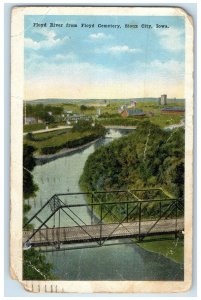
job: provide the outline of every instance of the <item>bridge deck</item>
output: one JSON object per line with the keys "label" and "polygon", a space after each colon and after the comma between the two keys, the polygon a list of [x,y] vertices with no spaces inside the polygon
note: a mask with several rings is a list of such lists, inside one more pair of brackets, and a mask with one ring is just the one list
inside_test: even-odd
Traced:
{"label": "bridge deck", "polygon": [[[178,219],[174,219],[160,220],[149,232],[150,228],[154,225],[156,221],[145,221],[141,222],[139,232],[139,222],[135,222],[123,223],[121,225],[115,224],[89,225],[85,225],[81,227],[77,226],[71,227],[49,228],[40,229],[31,239],[29,242],[35,247],[45,245],[50,245],[56,242],[68,243],[91,242],[101,240],[105,240],[134,237],[141,235],[142,236],[147,234],[152,235],[174,233],[178,231],[182,231],[184,228],[184,221],[182,217]],[[23,240],[24,244],[27,241],[34,231],[33,230],[29,231],[23,231]]]}

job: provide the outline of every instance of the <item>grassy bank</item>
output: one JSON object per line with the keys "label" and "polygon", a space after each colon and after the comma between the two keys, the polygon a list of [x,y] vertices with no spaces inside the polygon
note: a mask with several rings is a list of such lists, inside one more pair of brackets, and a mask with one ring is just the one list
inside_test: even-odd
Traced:
{"label": "grassy bank", "polygon": [[174,234],[169,236],[165,236],[162,240],[160,236],[152,237],[148,237],[143,241],[139,243],[134,242],[142,248],[146,250],[158,253],[178,263],[184,263],[184,241],[183,237],[181,237],[175,238]]}
{"label": "grassy bank", "polygon": [[48,126],[48,129],[53,128],[58,128],[60,126],[66,126],[66,122],[56,122],[46,125],[45,123],[33,124],[29,124],[23,125],[23,132],[25,133],[32,132],[40,130],[46,129],[46,126]]}
{"label": "grassy bank", "polygon": [[27,124],[23,126],[23,132],[29,132],[34,131],[41,130],[46,128],[46,124],[42,123],[43,124]]}
{"label": "grassy bank", "polygon": [[57,130],[49,132],[33,134],[34,133],[28,133],[24,138],[24,144],[35,147],[35,155],[44,155],[53,154],[58,152],[63,149],[69,149],[78,147],[88,143],[104,135],[106,131],[105,128],[99,125],[93,126],[89,124],[82,123],[80,127],[78,123],[71,129],[65,129]]}

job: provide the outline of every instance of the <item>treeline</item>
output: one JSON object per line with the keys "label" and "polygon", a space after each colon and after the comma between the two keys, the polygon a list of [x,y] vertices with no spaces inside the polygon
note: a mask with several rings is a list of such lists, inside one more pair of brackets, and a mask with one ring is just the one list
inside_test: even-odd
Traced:
{"label": "treeline", "polygon": [[69,148],[69,149],[81,146],[90,142],[100,137],[98,134],[93,133],[89,133],[88,135],[75,139],[66,141],[63,143],[57,146],[56,145],[44,147],[41,148],[41,154],[47,155],[49,154],[53,154],[65,148]]}
{"label": "treeline", "polygon": [[23,195],[24,199],[27,199],[31,197],[35,196],[35,193],[38,189],[37,185],[35,184],[33,180],[33,176],[31,173],[35,166],[35,161],[33,155],[35,148],[29,145],[27,145],[25,144],[23,148]]}
{"label": "treeline", "polygon": [[51,123],[55,121],[55,116],[59,116],[64,112],[64,108],[62,106],[58,106],[39,104],[34,105],[28,104],[23,104],[26,105],[26,116],[29,117],[33,117],[37,119],[35,120],[41,120],[48,123]]}
{"label": "treeline", "polygon": [[78,122],[73,125],[72,132],[85,132],[87,131],[93,133],[95,132],[97,135],[101,136],[105,135],[106,131],[106,130],[101,124],[97,123],[93,123],[92,121],[80,120]]}
{"label": "treeline", "polygon": [[83,105],[84,104],[80,105],[80,110],[81,112],[88,111],[95,111],[95,107],[91,106]]}
{"label": "treeline", "polygon": [[101,147],[91,154],[86,162],[83,173],[80,180],[83,189],[93,191],[93,190],[104,191],[123,189],[152,188],[161,187],[176,197],[183,198],[184,194],[184,129],[180,128],[173,131],[163,130],[159,127],[148,122],[143,122],[129,135],[114,141],[108,145]]}
{"label": "treeline", "polygon": [[[23,251],[23,280],[47,280],[56,279],[52,272],[52,265],[46,261],[45,256],[40,254],[40,252],[32,248]],[[35,149],[31,146],[25,144],[23,148],[23,199],[24,197],[23,205],[23,224],[26,224],[28,220],[26,214],[31,210],[31,206],[26,203],[26,199],[33,197],[38,189],[37,185],[34,183],[33,176],[31,173],[35,166],[35,161],[33,157],[33,153]],[[33,228],[32,224],[28,224],[24,229],[29,230]]]}
{"label": "treeline", "polygon": [[126,126],[138,126],[136,125],[141,124],[145,120],[147,119],[146,115],[145,117],[136,117],[138,118],[130,117],[124,118],[120,116],[119,117],[115,115],[114,117],[108,118],[106,114],[103,118],[101,115],[102,119],[98,119],[98,122],[102,125],[108,126],[109,125]]}
{"label": "treeline", "polygon": [[106,113],[102,113],[99,118],[104,118],[108,119],[115,118],[120,118],[120,117],[119,113],[112,113],[104,112]]}

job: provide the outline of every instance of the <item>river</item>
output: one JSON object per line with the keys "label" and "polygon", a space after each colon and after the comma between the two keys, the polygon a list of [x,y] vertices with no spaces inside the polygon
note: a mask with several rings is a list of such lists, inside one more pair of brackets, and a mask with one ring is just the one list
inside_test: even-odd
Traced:
{"label": "river", "polygon": [[[117,244],[101,247],[77,249],[62,251],[57,251],[44,253],[48,261],[53,264],[53,272],[60,280],[183,280],[183,265],[177,263],[161,255],[144,250],[134,243],[131,244],[129,239],[123,244]],[[40,166],[36,166],[33,171],[34,179],[39,188],[35,199],[30,199],[29,202],[32,206],[28,216],[30,217],[53,195],[57,193],[81,192],[79,185],[79,179],[88,156],[96,150],[100,146],[108,143],[115,139],[120,137],[127,132],[111,129],[105,139],[103,139],[78,152],[73,153]],[[84,222],[89,223],[91,219],[90,211],[84,207],[77,209],[76,213],[79,214]],[[83,195],[78,196],[73,196],[69,199],[70,203],[85,203],[85,199]],[[68,219],[64,213],[61,217],[61,226],[76,224],[69,218]],[[48,218],[49,210],[45,210],[41,212],[40,219]],[[53,226],[53,219],[51,219],[48,225]]]}

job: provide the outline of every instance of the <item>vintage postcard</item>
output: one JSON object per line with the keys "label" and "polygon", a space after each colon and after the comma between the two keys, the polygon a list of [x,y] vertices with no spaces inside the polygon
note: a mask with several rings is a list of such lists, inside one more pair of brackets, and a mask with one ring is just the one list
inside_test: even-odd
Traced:
{"label": "vintage postcard", "polygon": [[193,19],[182,8],[156,7],[39,7],[17,7],[12,10],[11,61],[11,195],[10,269],[12,278],[18,280],[26,290],[34,292],[99,293],[180,292],[190,290],[192,278],[192,266],[193,146]]}

